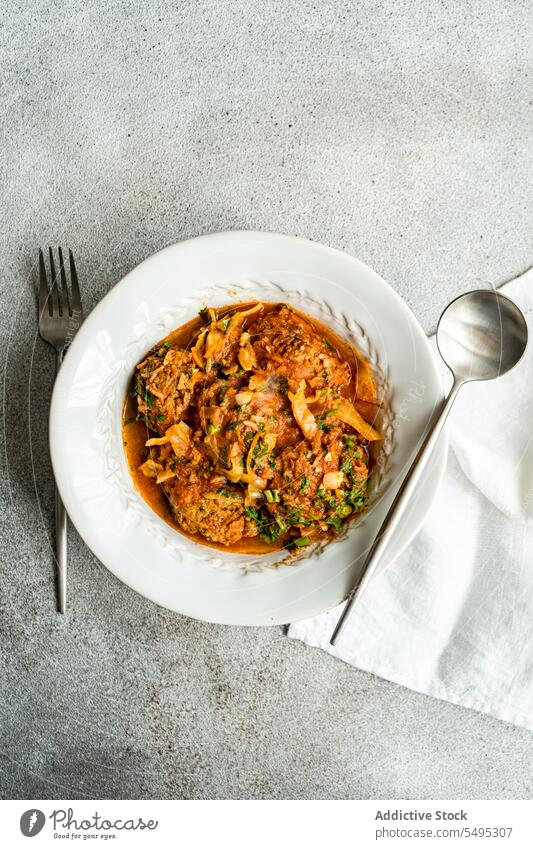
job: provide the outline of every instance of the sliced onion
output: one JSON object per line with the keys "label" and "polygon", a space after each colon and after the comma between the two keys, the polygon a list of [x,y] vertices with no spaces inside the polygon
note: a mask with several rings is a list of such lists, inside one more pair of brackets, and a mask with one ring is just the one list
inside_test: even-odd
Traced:
{"label": "sliced onion", "polygon": [[342,471],[332,472],[328,472],[324,475],[322,483],[323,488],[329,490],[334,490],[338,489],[343,485],[344,481],[344,475]]}

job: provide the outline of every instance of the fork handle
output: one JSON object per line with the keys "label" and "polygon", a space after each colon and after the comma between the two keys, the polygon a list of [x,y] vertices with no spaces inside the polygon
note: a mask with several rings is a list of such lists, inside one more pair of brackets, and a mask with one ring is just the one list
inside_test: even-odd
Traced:
{"label": "fork handle", "polygon": [[[66,611],[67,579],[67,516],[56,484],[55,493],[55,529],[56,533],[55,537],[56,551],[57,577],[58,611],[63,615]],[[59,371],[62,363],[64,350],[56,350],[56,376]]]}

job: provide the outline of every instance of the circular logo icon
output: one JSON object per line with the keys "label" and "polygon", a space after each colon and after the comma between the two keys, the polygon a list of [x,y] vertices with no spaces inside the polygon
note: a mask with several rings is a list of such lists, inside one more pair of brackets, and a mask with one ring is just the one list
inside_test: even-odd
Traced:
{"label": "circular logo icon", "polygon": [[29,809],[23,813],[20,819],[20,829],[23,835],[27,837],[32,837],[38,834],[42,829],[46,820],[44,813],[38,809]]}

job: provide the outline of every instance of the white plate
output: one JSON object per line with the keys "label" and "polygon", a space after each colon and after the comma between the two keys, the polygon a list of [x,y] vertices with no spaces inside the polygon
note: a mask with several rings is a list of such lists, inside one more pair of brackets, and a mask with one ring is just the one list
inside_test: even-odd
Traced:
{"label": "white plate", "polygon": [[[276,234],[239,231],[207,235],[165,248],[131,271],[99,304],[82,325],[66,357],[55,386],[50,413],[50,442],[54,472],[68,515],[92,551],[121,580],[154,602],[186,615],[212,622],[245,625],[266,625],[292,622],[329,609],[345,598],[391,500],[393,485],[347,538],[326,547],[320,556],[308,558],[296,565],[272,569],[264,559],[222,554],[188,540],[157,517],[135,492],[125,460],[121,439],[121,405],[135,365],[152,345],[172,329],[194,316],[206,302],[217,305],[252,297],[288,301],[333,323],[361,339],[361,328],[393,390],[392,404],[395,415],[394,444],[387,475],[394,482],[407,462],[434,407],[443,396],[428,339],[404,302],[373,270],[344,253],[304,240]],[[384,558],[382,569],[398,556],[419,529],[443,474],[448,443],[442,438],[415,498]]]}

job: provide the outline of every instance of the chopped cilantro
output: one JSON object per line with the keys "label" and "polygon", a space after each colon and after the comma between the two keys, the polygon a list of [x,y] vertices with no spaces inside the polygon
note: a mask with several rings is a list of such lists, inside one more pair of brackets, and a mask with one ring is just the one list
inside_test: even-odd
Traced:
{"label": "chopped cilantro", "polygon": [[338,408],[337,408],[326,411],[317,417],[317,425],[318,429],[324,432],[330,432],[330,425],[326,424],[325,421],[327,417],[334,414],[338,412]]}
{"label": "chopped cilantro", "polygon": [[352,488],[347,494],[346,498],[346,502],[353,506],[355,510],[360,510],[364,508],[366,501],[365,494],[361,487],[356,488]]}
{"label": "chopped cilantro", "polygon": [[305,476],[303,476],[301,480],[300,488],[300,492],[306,492],[309,487],[309,483],[310,483],[309,479]]}
{"label": "chopped cilantro", "polygon": [[286,519],[290,527],[291,526],[297,524],[300,520],[300,516],[303,509],[298,507],[293,507],[287,514]]}
{"label": "chopped cilantro", "polygon": [[228,391],[228,385],[224,383],[222,385],[217,388],[216,393],[217,399],[217,403],[220,404],[222,403]]}
{"label": "chopped cilantro", "polygon": [[260,440],[258,440],[253,452],[253,456],[256,461],[260,459],[269,453],[269,449],[268,445],[264,443],[260,446]]}
{"label": "chopped cilantro", "polygon": [[222,328],[224,332],[226,332],[230,323],[232,316],[236,314],[237,310],[236,309],[232,309],[225,314],[223,318],[220,322]]}
{"label": "chopped cilantro", "polygon": [[239,493],[235,491],[230,490],[224,487],[220,487],[222,488],[217,489],[217,493],[221,494],[227,497],[233,498],[237,498],[239,495]]}
{"label": "chopped cilantro", "polygon": [[272,521],[270,516],[262,512],[256,508],[248,507],[244,508],[245,515],[256,523],[260,537],[264,541],[270,543],[275,542],[284,531],[283,523],[275,525]]}
{"label": "chopped cilantro", "polygon": [[140,375],[136,375],[134,386],[134,389],[132,393],[134,397],[139,396],[146,404],[150,408],[152,407],[155,400],[155,397],[149,392],[144,383]]}
{"label": "chopped cilantro", "polygon": [[262,532],[260,535],[261,539],[266,542],[271,543],[275,542],[280,537],[283,532],[280,528],[270,525],[267,531]]}
{"label": "chopped cilantro", "polygon": [[327,524],[334,527],[337,531],[340,530],[341,524],[342,524],[342,520],[341,518],[334,515],[330,517],[329,517],[325,520]]}
{"label": "chopped cilantro", "polygon": [[308,537],[300,537],[294,541],[294,543],[296,547],[300,547],[307,546],[311,544],[311,539]]}
{"label": "chopped cilantro", "polygon": [[131,394],[134,398],[135,397],[142,394],[144,384],[143,383],[142,379],[138,373],[135,377]]}

